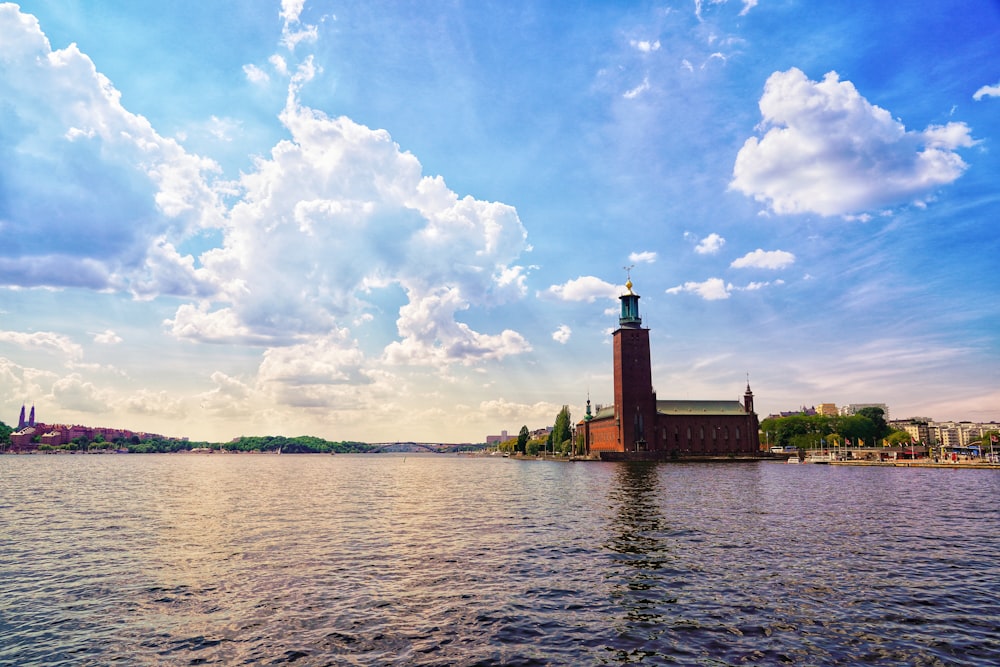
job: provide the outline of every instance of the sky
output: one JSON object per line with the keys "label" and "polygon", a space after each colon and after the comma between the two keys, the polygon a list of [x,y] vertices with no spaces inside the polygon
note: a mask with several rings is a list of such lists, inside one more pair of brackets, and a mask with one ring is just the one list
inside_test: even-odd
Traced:
{"label": "sky", "polygon": [[551,425],[563,404],[580,420],[586,401],[613,402],[611,338],[629,275],[650,333],[654,385],[659,399],[740,399],[749,379],[760,416],[820,404],[885,403],[891,418],[1000,421],[1000,3],[987,0],[807,2],[803,0],[702,0],[560,3],[515,0],[466,2],[176,0],[168,3],[37,0],[0,6],[0,421],[15,425],[21,405],[35,406],[39,421],[118,427],[217,442],[244,435],[314,435],[335,440],[481,442],[490,434]]}

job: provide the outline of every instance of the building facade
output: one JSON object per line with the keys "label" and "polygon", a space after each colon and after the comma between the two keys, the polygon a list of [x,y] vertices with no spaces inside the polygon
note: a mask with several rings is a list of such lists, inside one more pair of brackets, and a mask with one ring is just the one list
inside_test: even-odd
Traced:
{"label": "building facade", "polygon": [[625,284],[629,292],[621,296],[621,312],[618,329],[613,333],[614,404],[591,414],[588,400],[586,417],[576,427],[584,436],[584,446],[588,455],[606,459],[664,460],[687,457],[704,457],[759,454],[758,418],[753,409],[753,395],[748,383],[743,401],[693,400],[658,400],[652,385],[649,331],[641,326],[638,304],[640,296],[633,292],[631,280]]}

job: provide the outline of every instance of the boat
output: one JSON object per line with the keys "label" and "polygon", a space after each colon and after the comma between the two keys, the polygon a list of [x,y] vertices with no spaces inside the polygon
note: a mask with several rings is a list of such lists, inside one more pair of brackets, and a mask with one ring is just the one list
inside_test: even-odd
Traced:
{"label": "boat", "polygon": [[804,463],[824,464],[828,464],[836,458],[830,454],[812,454],[805,457]]}
{"label": "boat", "polygon": [[799,464],[800,460],[798,455],[796,452],[796,454],[790,457],[786,460],[786,463],[791,464]]}

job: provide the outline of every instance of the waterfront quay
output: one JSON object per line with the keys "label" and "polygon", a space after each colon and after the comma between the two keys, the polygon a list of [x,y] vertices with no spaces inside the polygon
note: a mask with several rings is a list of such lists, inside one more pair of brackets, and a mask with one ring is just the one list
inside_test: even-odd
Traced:
{"label": "waterfront quay", "polygon": [[994,463],[984,459],[978,459],[953,461],[918,460],[889,460],[883,461],[861,460],[838,460],[830,461],[828,465],[853,466],[936,468],[965,469],[987,469],[1000,470],[1000,463]]}

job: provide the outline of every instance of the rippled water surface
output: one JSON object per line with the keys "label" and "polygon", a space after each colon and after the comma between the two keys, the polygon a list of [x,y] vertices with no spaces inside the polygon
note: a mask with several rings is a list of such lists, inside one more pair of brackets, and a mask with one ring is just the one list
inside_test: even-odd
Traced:
{"label": "rippled water surface", "polygon": [[420,665],[782,664],[979,665],[1000,663],[1000,523],[996,509],[1000,472],[894,469],[773,464],[621,464],[536,462],[440,455],[213,455],[1,456],[0,465],[0,665],[191,665],[195,664]]}

